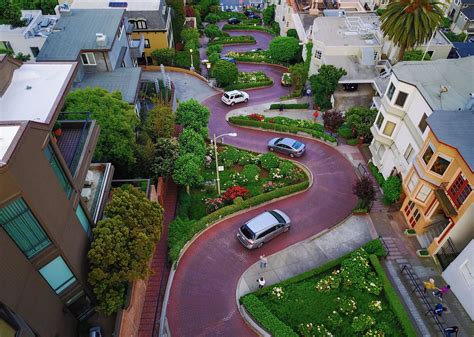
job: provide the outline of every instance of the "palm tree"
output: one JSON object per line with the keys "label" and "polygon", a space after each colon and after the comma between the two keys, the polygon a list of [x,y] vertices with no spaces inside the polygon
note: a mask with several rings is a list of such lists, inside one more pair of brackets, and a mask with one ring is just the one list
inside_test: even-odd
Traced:
{"label": "palm tree", "polygon": [[444,5],[441,1],[435,0],[392,0],[388,5],[386,9],[381,16],[381,26],[384,36],[388,36],[393,43],[400,48],[398,60],[402,60],[406,50],[427,42],[435,31],[442,23],[444,15]]}

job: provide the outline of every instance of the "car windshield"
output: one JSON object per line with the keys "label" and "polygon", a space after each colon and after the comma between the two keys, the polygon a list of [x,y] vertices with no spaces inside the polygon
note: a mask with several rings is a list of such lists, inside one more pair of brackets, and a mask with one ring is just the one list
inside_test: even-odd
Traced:
{"label": "car windshield", "polygon": [[230,96],[226,93],[225,92],[224,97],[228,99],[229,97]]}
{"label": "car windshield", "polygon": [[241,229],[241,231],[244,235],[246,237],[249,239],[254,239],[255,235],[255,233],[254,233],[249,229],[247,225],[243,225],[240,229]]}
{"label": "car windshield", "polygon": [[300,142],[298,141],[295,141],[292,146],[293,148],[298,149],[304,145]]}
{"label": "car windshield", "polygon": [[284,219],[278,212],[274,211],[269,211],[269,213],[273,215],[277,220],[278,222],[283,224],[287,222]]}

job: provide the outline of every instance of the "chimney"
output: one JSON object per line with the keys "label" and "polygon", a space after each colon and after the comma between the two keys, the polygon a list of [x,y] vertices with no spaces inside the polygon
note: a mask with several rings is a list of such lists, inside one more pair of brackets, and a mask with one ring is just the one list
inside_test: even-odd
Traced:
{"label": "chimney", "polygon": [[101,33],[96,33],[96,43],[98,47],[106,47],[107,43],[107,36],[105,34]]}
{"label": "chimney", "polygon": [[73,13],[72,12],[70,5],[68,3],[64,3],[60,5],[59,6],[59,12],[61,16],[69,16]]}

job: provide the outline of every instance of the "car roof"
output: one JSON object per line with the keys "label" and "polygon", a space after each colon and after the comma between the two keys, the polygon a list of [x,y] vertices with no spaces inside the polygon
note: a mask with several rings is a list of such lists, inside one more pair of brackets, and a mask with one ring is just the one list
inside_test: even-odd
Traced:
{"label": "car roof", "polygon": [[293,145],[296,141],[296,140],[291,138],[285,137],[286,138],[282,138],[278,143],[279,144],[284,144],[292,147]]}
{"label": "car roof", "polygon": [[248,221],[246,225],[252,232],[256,233],[256,234],[273,226],[279,223],[279,221],[268,211],[265,212]]}
{"label": "car roof", "polygon": [[239,94],[242,92],[237,90],[233,90],[231,91],[226,91],[225,94],[232,95]]}

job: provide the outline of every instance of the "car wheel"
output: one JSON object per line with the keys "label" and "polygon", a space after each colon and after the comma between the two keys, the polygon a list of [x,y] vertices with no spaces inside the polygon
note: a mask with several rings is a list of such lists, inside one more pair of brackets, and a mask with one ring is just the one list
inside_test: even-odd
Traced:
{"label": "car wheel", "polygon": [[235,102],[231,102],[231,106],[234,106],[235,104]]}
{"label": "car wheel", "polygon": [[287,227],[282,231],[284,232],[288,232],[290,228],[291,227]]}
{"label": "car wheel", "polygon": [[269,147],[269,150],[273,152],[274,150],[274,148],[273,147]]}
{"label": "car wheel", "polygon": [[248,102],[248,98],[247,97],[244,101],[246,104]]}
{"label": "car wheel", "polygon": [[261,248],[263,246],[264,242],[262,242],[258,244],[257,248]]}
{"label": "car wheel", "polygon": [[293,158],[296,156],[292,153],[291,153],[288,155],[292,158]]}

